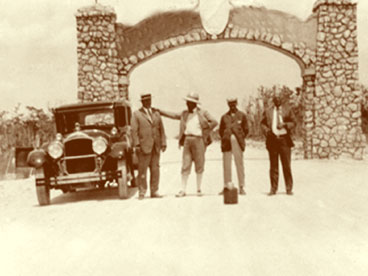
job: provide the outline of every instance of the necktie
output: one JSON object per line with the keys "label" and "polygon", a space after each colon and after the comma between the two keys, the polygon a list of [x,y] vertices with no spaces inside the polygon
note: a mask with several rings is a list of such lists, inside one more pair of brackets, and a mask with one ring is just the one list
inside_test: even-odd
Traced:
{"label": "necktie", "polygon": [[150,120],[152,121],[152,116],[151,109],[147,109]]}

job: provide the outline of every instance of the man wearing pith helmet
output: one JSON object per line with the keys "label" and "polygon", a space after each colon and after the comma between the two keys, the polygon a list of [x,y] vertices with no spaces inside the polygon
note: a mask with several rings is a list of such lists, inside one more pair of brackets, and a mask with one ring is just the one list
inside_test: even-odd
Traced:
{"label": "man wearing pith helmet", "polygon": [[183,99],[186,101],[187,109],[180,113],[173,113],[160,110],[160,113],[164,116],[174,119],[180,120],[179,137],[179,147],[183,146],[182,165],[181,174],[182,178],[181,183],[181,188],[179,192],[176,196],[179,197],[184,197],[186,194],[186,187],[192,164],[194,161],[196,174],[197,193],[198,197],[202,195],[201,187],[205,161],[205,154],[206,148],[211,142],[210,132],[218,125],[217,121],[205,110],[199,109],[199,96],[196,92],[191,92]]}
{"label": "man wearing pith helmet", "polygon": [[160,173],[159,169],[160,151],[164,152],[166,149],[166,136],[162,120],[159,112],[151,107],[152,98],[151,94],[142,94],[141,97],[142,107],[133,113],[131,123],[132,131],[133,145],[137,153],[139,163],[138,166],[138,177],[139,199],[144,199],[147,188],[147,180],[146,178],[148,166],[150,169],[150,194],[152,198],[156,198],[163,197],[158,193],[159,185],[159,179]]}
{"label": "man wearing pith helmet", "polygon": [[239,190],[239,194],[245,195],[245,180],[244,167],[243,154],[245,150],[245,139],[248,133],[248,125],[246,115],[237,109],[237,98],[232,97],[227,99],[227,103],[229,107],[229,111],[224,114],[221,118],[219,132],[221,139],[221,148],[223,155],[223,163],[224,185],[226,189],[232,182],[232,156],[234,159],[238,178]]}

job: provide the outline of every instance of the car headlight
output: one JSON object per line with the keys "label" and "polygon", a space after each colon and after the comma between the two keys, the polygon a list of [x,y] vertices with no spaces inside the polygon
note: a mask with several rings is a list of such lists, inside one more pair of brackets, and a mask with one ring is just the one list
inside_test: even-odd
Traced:
{"label": "car headlight", "polygon": [[100,137],[94,140],[92,145],[93,149],[96,154],[100,155],[106,151],[107,147],[107,142],[104,138]]}
{"label": "car headlight", "polygon": [[57,159],[61,157],[63,154],[63,147],[61,143],[59,142],[52,142],[48,147],[48,153],[53,159]]}
{"label": "car headlight", "polygon": [[37,168],[38,168],[42,167],[46,160],[46,154],[44,151],[44,150],[39,149],[35,149],[30,152],[27,158],[27,163],[31,166]]}

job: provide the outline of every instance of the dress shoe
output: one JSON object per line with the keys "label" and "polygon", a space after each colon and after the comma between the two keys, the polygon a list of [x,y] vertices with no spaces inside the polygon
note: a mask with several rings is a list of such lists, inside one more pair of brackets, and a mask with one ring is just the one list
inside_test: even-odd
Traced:
{"label": "dress shoe", "polygon": [[155,194],[151,194],[151,198],[162,198],[163,196],[157,193],[153,193]]}
{"label": "dress shoe", "polygon": [[286,194],[289,195],[293,195],[293,192],[291,191],[287,191]]}
{"label": "dress shoe", "polygon": [[203,192],[202,194],[201,190],[198,190],[197,192],[197,196],[200,196],[198,197],[203,196]]}
{"label": "dress shoe", "polygon": [[246,195],[246,193],[244,189],[244,188],[241,187],[239,190],[239,194],[242,195]]}
{"label": "dress shoe", "polygon": [[224,190],[223,190],[219,192],[219,195],[224,195]]}
{"label": "dress shoe", "polygon": [[184,191],[179,191],[178,195],[177,193],[176,196],[177,197],[184,197],[186,195]]}
{"label": "dress shoe", "polygon": [[139,194],[139,195],[138,199],[141,200],[145,199],[144,198],[144,195],[143,194]]}
{"label": "dress shoe", "polygon": [[268,196],[271,196],[276,195],[276,191],[270,191],[268,194]]}

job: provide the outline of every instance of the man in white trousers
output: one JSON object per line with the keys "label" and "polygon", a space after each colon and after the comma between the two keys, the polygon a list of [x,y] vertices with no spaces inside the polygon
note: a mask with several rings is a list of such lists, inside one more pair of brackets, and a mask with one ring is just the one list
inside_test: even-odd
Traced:
{"label": "man in white trousers", "polygon": [[[224,183],[225,189],[232,180],[232,157],[233,155],[237,172],[239,188],[239,195],[245,195],[245,180],[243,156],[245,149],[245,138],[249,132],[248,127],[247,119],[245,114],[237,109],[237,98],[228,98],[227,102],[230,110],[221,117],[219,132],[221,139],[221,149],[223,153],[223,161]],[[222,190],[219,194],[223,194]]]}

